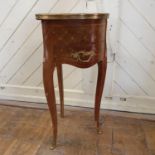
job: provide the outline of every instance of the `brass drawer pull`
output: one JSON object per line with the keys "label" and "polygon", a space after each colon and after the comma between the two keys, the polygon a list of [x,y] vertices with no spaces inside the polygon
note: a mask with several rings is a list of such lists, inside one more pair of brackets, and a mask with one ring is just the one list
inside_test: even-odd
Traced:
{"label": "brass drawer pull", "polygon": [[78,51],[80,52],[72,53],[71,52],[71,57],[75,59],[77,60],[75,61],[85,62],[89,62],[92,58],[93,57],[95,56],[95,52],[93,51],[87,51],[89,52],[85,51]]}

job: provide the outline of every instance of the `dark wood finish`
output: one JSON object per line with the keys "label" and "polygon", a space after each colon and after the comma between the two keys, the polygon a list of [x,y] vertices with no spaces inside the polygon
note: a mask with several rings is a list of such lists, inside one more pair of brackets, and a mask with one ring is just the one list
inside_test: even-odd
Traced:
{"label": "dark wood finish", "polygon": [[97,85],[96,89],[95,102],[95,121],[97,122],[97,126],[98,132],[100,132],[99,129],[99,117],[100,107],[101,99],[103,91],[105,78],[107,65],[106,59],[103,61],[98,62],[98,74]]}
{"label": "dark wood finish", "polygon": [[87,15],[79,15],[80,16],[76,15],[76,19],[71,19],[72,15],[62,15],[60,19],[54,17],[60,17],[57,15],[50,15],[47,20],[47,16],[39,16],[39,19],[42,20],[44,51],[43,74],[45,92],[48,104],[52,119],[53,129],[53,145],[57,144],[56,143],[57,133],[57,119],[55,97],[53,79],[53,72],[55,67],[57,68],[59,88],[60,95],[61,111],[61,116],[64,117],[64,99],[62,75],[62,64],[69,64],[81,68],[87,68],[92,66],[98,63],[98,78],[96,90],[95,109],[95,119],[97,123],[97,128],[99,131],[99,115],[100,105],[104,84],[107,64],[106,49],[106,36],[107,18],[107,14],[103,14],[94,16],[96,18],[91,18]]}
{"label": "dark wood finish", "polygon": [[57,65],[57,71],[58,81],[59,89],[60,99],[60,103],[61,109],[60,107],[61,112],[60,110],[61,114],[61,117],[64,117],[64,93],[63,89],[64,91],[63,86],[63,77],[62,64],[58,64],[60,65]]}
{"label": "dark wood finish", "polygon": [[52,120],[53,130],[53,140],[52,145],[55,146],[56,146],[57,132],[57,114],[56,105],[55,94],[53,80],[54,67],[52,63],[52,61],[50,61],[50,57],[46,58],[47,61],[44,62],[43,65],[43,78],[45,93],[47,100],[48,105]]}
{"label": "dark wood finish", "polygon": [[5,106],[0,105],[0,155],[63,155],[129,155],[155,155],[155,120],[152,115],[152,121],[140,119],[141,118],[146,118],[141,114],[136,116],[131,113],[124,113],[118,114],[118,112],[110,111],[101,111],[101,114],[104,119],[104,124],[102,127],[101,125],[102,133],[100,136],[96,136],[95,128],[97,128],[93,124],[92,110],[90,109],[83,110],[76,108],[69,110],[67,110],[71,108],[66,106],[66,111],[65,115],[67,119],[58,118],[60,123],[59,125],[58,142],[58,147],[53,151],[49,149],[51,142],[51,128],[50,123],[51,121],[49,113],[47,110],[42,110],[25,108],[21,108]]}

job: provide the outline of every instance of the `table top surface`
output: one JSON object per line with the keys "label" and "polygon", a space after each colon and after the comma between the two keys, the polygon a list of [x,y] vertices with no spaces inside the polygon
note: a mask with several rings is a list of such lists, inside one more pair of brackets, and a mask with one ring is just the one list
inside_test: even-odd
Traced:
{"label": "table top surface", "polygon": [[42,13],[40,14],[36,14],[36,19],[39,20],[58,20],[73,19],[106,19],[110,16],[109,15],[108,13],[71,13],[55,14],[50,14]]}

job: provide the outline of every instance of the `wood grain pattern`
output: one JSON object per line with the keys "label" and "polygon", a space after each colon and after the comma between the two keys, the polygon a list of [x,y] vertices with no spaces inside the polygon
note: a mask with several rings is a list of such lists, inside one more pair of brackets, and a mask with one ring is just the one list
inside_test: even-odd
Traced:
{"label": "wood grain pattern", "polygon": [[[120,108],[120,104],[115,104],[119,110],[137,111],[141,108],[141,112],[152,112],[152,106],[146,104],[145,99],[152,103],[152,97],[155,101],[154,91],[155,93],[155,55],[154,51],[155,47],[155,22],[154,18],[155,10],[155,2],[152,0],[129,0],[125,1],[121,0],[104,0],[103,11],[110,13],[110,18],[108,28],[108,63],[108,67],[107,71],[109,72],[105,86],[105,96],[119,96],[128,97],[133,96],[133,104],[123,104],[123,108]],[[4,1],[0,0],[0,30],[1,34],[0,39],[0,45],[1,49],[0,54],[0,89],[0,95],[8,99],[31,101],[35,101],[44,102],[40,97],[40,93],[37,93],[43,86],[41,67],[39,69],[42,48],[40,49],[33,55],[34,50],[38,47],[41,42],[40,27],[38,22],[34,18],[34,14],[41,12],[61,13],[78,12],[86,12],[85,1],[81,0],[70,0],[70,3],[66,3],[66,0],[39,0],[35,1],[29,0],[26,1],[22,0],[6,0]],[[87,76],[80,70],[73,71],[65,67],[63,72],[70,72],[64,81],[65,85],[65,89],[69,89],[74,92],[78,89],[78,91],[83,91],[85,96],[91,92],[85,90],[91,90],[92,86],[95,86],[96,82],[95,78],[89,77],[90,73],[94,74],[97,70],[95,68],[88,72]],[[143,97],[144,104],[139,105],[135,109],[136,99],[138,97]],[[80,105],[77,100],[72,103],[73,106],[74,102],[81,106],[85,105],[90,107],[91,103],[86,103],[82,97]],[[116,53],[116,55],[123,55],[118,57],[117,61],[121,62],[119,67],[117,63],[113,62],[113,57],[112,53]],[[124,55],[124,52],[129,53],[130,57]],[[74,76],[79,76],[74,81],[72,80]],[[96,10],[88,8],[88,10],[93,12]],[[92,94],[86,99],[90,100]],[[108,79],[113,79],[109,83]],[[10,89],[14,84],[14,89]],[[21,92],[20,87],[24,87]],[[31,87],[33,89],[27,89],[27,87]],[[78,92],[74,96],[78,97]],[[35,64],[29,67],[29,65],[34,63]],[[143,106],[150,110],[143,108]],[[126,65],[123,69],[122,67]]]}
{"label": "wood grain pattern", "polygon": [[143,116],[133,114],[123,113],[121,115],[116,112],[106,112],[101,111],[101,115],[104,120],[104,125],[102,125],[102,133],[99,137],[96,133],[95,124],[93,125],[92,109],[81,109],[75,108],[69,110],[66,106],[66,114],[65,112],[66,119],[58,118],[59,122],[58,147],[53,151],[49,149],[51,142],[51,135],[50,116],[48,110],[29,109],[5,106],[0,106],[0,155],[9,155],[13,154],[22,155],[63,155],[105,155],[103,154],[110,155],[152,155],[155,153],[155,120],[150,121],[150,120],[141,119]]}
{"label": "wood grain pattern", "polygon": [[[60,99],[61,111],[61,116],[64,117],[64,100],[62,70],[62,64],[67,64],[72,65],[76,67],[83,68],[87,68],[92,66],[97,63],[98,65],[98,77],[96,90],[95,105],[95,120],[97,124],[97,131],[100,132],[100,127],[99,116],[101,100],[102,95],[103,91],[106,73],[107,64],[106,43],[106,38],[107,22],[108,14],[93,14],[91,15],[87,14],[83,15],[79,14],[75,15],[75,14],[66,15],[62,14],[58,15],[46,14],[39,14],[35,17],[42,22],[43,43],[44,47],[43,68],[43,74],[44,88],[52,120],[53,128],[53,138],[52,149],[56,147],[57,135],[57,116],[55,95],[54,84],[54,68],[57,68]],[[95,16],[97,18],[91,18]],[[43,18],[47,16],[49,18]]]}
{"label": "wood grain pattern", "polygon": [[57,66],[57,73],[58,79],[59,91],[60,99],[61,113],[61,117],[64,117],[64,94],[63,79],[63,74],[62,65],[61,64]]}

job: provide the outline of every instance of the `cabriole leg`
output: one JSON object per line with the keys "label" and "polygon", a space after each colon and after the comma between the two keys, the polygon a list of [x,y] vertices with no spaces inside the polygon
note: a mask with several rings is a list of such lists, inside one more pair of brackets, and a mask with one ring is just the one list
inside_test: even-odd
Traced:
{"label": "cabriole leg", "polygon": [[100,132],[100,125],[99,121],[100,111],[100,107],[102,95],[104,86],[106,71],[107,66],[107,62],[105,61],[102,61],[98,62],[98,76],[96,89],[95,102],[95,120],[97,124],[97,130],[99,134]]}
{"label": "cabriole leg", "polygon": [[60,65],[57,65],[57,69],[58,83],[59,88],[60,100],[60,111],[61,109],[60,113],[61,111],[61,117],[64,117],[64,92],[63,88],[64,90],[63,85],[63,77],[62,64],[58,64]]}
{"label": "cabriole leg", "polygon": [[53,137],[53,141],[52,144],[51,149],[54,149],[56,147],[57,133],[57,118],[56,103],[55,96],[54,87],[53,78],[54,66],[50,63],[47,61],[46,60],[43,64],[43,77],[44,87],[45,93],[47,100],[48,105],[52,120]]}

